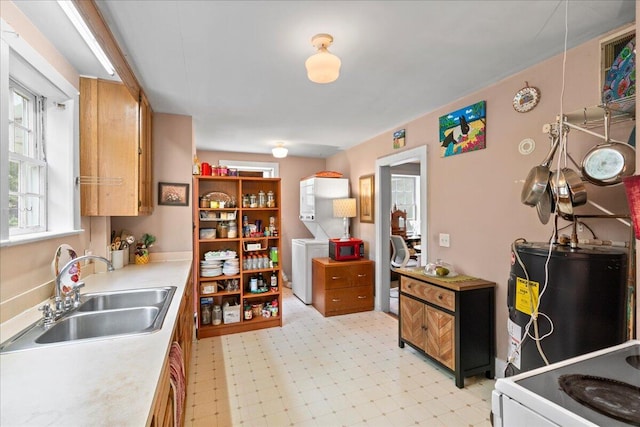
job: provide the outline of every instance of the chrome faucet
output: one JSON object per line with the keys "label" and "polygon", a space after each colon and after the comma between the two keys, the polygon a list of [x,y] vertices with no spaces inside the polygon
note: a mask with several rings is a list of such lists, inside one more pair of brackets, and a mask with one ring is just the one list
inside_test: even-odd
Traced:
{"label": "chrome faucet", "polygon": [[64,302],[62,299],[62,283],[61,278],[72,266],[81,261],[89,259],[99,260],[107,264],[108,271],[113,271],[114,267],[110,261],[103,257],[95,255],[85,255],[78,257],[71,260],[61,269],[55,279],[55,315],[57,317],[70,309],[72,305],[76,308],[80,303],[80,288],[84,287],[84,282],[79,282],[73,285],[72,290],[74,294],[74,299],[73,303],[68,295]]}

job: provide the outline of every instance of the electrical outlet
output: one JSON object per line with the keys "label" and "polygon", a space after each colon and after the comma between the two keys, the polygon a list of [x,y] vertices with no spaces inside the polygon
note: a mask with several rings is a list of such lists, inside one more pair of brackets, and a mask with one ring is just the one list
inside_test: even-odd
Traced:
{"label": "electrical outlet", "polygon": [[582,223],[578,223],[577,226],[577,232],[583,232],[584,230],[584,225]]}
{"label": "electrical outlet", "polygon": [[439,246],[444,247],[450,247],[450,236],[449,234],[441,233],[439,235]]}

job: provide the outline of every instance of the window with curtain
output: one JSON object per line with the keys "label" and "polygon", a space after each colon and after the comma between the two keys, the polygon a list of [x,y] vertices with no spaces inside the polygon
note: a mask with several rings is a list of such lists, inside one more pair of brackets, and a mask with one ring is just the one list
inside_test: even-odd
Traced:
{"label": "window with curtain", "polygon": [[392,175],[391,180],[391,202],[397,209],[406,211],[407,215],[407,228],[408,234],[420,234],[420,187],[419,176],[409,175]]}

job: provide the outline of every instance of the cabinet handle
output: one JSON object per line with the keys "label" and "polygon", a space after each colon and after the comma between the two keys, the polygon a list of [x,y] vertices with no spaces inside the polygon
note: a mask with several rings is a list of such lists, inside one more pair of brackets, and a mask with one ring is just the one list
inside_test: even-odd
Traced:
{"label": "cabinet handle", "polygon": [[361,277],[365,277],[368,275],[364,274],[358,274],[359,279]]}
{"label": "cabinet handle", "polygon": [[443,295],[441,294],[439,294],[437,298],[440,300],[444,299],[443,298]]}
{"label": "cabinet handle", "polygon": [[364,296],[359,296],[356,298],[361,299],[365,299],[368,297]]}
{"label": "cabinet handle", "polygon": [[336,298],[332,299],[332,302],[338,302],[342,300],[338,299],[334,299]]}
{"label": "cabinet handle", "polygon": [[342,278],[339,276],[332,276],[332,280],[336,280]]}

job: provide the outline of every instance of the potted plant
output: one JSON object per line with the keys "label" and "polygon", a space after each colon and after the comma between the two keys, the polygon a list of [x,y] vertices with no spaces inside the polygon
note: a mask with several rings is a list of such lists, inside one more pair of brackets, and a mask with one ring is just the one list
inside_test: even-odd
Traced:
{"label": "potted plant", "polygon": [[147,264],[149,261],[149,255],[148,248],[151,247],[156,240],[155,236],[145,233],[142,237],[138,242],[136,247],[135,256],[135,264]]}

